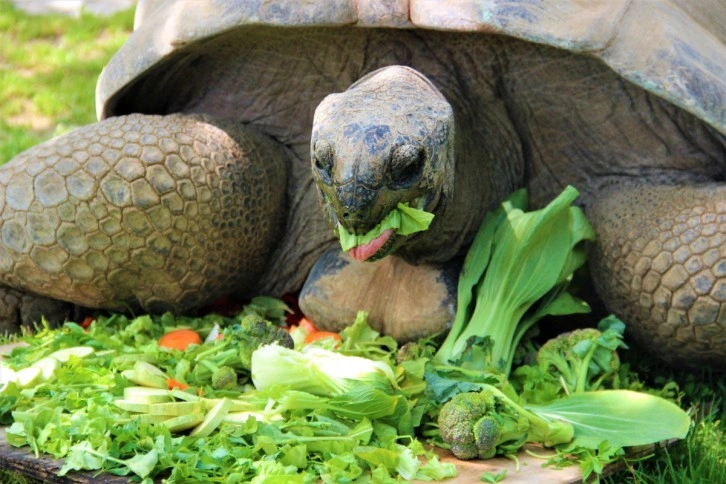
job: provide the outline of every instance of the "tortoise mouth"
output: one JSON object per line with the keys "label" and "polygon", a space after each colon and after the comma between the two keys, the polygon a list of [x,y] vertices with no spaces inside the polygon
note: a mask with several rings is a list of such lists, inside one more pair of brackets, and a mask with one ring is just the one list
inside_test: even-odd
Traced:
{"label": "tortoise mouth", "polygon": [[[365,261],[370,262],[380,260],[396,251],[404,243],[420,236],[426,232],[418,232],[408,235],[397,234],[393,229],[387,229],[374,239],[367,243],[352,248],[346,252],[359,262]],[[438,197],[432,194],[418,197],[408,202],[411,207],[430,212],[434,212],[438,205]],[[331,220],[336,228],[338,225],[338,218],[334,210],[330,210]]]}
{"label": "tortoise mouth", "polygon": [[[366,262],[374,262],[382,259],[393,253],[399,246],[402,239],[405,239],[416,236],[419,234],[414,234],[407,236],[401,236],[392,231],[390,237],[382,244],[379,249],[364,260]],[[350,253],[356,248],[350,250],[347,254],[354,255]]]}
{"label": "tortoise mouth", "polygon": [[394,229],[387,229],[380,235],[368,243],[354,247],[348,251],[348,254],[360,262],[368,260],[376,254],[383,247],[388,243],[390,238],[394,235]]}

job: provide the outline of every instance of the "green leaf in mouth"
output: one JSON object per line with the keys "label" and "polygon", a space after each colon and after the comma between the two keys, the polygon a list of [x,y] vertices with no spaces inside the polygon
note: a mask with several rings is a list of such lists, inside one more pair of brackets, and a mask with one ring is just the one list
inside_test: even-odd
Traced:
{"label": "green leaf in mouth", "polygon": [[418,209],[410,207],[408,202],[404,203],[398,203],[397,207],[384,217],[382,221],[375,227],[365,234],[361,235],[351,234],[339,223],[338,230],[342,250],[346,252],[351,249],[358,246],[367,244],[378,237],[384,232],[389,229],[393,229],[395,233],[406,236],[410,234],[427,230],[434,218],[434,214]]}

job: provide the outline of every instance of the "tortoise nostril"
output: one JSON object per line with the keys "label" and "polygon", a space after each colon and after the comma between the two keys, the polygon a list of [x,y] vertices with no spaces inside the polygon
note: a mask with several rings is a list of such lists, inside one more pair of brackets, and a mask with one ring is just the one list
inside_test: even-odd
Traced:
{"label": "tortoise nostril", "polygon": [[344,213],[343,214],[343,218],[348,219],[350,216],[351,215],[347,212],[346,212]]}

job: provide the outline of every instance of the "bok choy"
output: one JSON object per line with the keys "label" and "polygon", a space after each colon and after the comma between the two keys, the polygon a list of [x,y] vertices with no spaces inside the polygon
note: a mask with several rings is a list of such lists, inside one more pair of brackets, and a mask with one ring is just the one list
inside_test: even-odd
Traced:
{"label": "bok choy", "polygon": [[434,361],[441,365],[455,364],[473,370],[495,369],[508,376],[516,348],[523,336],[538,320],[548,315],[563,315],[590,311],[587,304],[571,295],[567,290],[575,270],[584,264],[586,257],[584,242],[594,240],[595,234],[581,209],[571,205],[580,193],[569,185],[559,196],[543,209],[526,212],[527,196],[524,190],[515,191],[496,211],[487,214],[466,257],[459,281],[456,317],[448,336],[435,355]]}

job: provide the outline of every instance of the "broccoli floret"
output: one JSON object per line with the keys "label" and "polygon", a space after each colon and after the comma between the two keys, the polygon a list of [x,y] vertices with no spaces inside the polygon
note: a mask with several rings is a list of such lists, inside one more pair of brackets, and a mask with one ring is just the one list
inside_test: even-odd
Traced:
{"label": "broccoli floret", "polygon": [[571,332],[562,334],[546,342],[539,350],[537,354],[537,363],[552,379],[561,381],[567,393],[576,393],[586,391],[594,391],[602,388],[605,382],[610,382],[612,387],[617,385],[617,380],[620,364],[620,360],[616,350],[621,347],[626,347],[622,340],[622,334],[624,330],[624,324],[612,316],[603,320],[599,325],[600,329],[590,328],[578,329]]}
{"label": "broccoli floret", "polygon": [[413,341],[403,344],[398,350],[396,354],[396,362],[399,364],[405,361],[411,361],[423,358],[431,358],[434,353],[433,347]]}
{"label": "broccoli floret", "polygon": [[[291,336],[283,329],[257,315],[249,315],[243,317],[240,321],[225,328],[222,334],[222,338],[209,348],[205,348],[195,356],[195,365],[191,373],[193,383],[199,385],[211,384],[214,389],[227,389],[234,388],[238,383],[242,383],[249,378],[252,354],[258,347],[273,343],[289,348],[293,348],[294,344]],[[235,373],[233,381],[230,369]]]}
{"label": "broccoli floret", "polygon": [[499,454],[513,454],[528,442],[537,442],[547,445],[553,445],[570,442],[573,438],[574,432],[572,425],[562,421],[547,421],[526,410],[493,386],[484,383],[482,391],[457,394],[442,407],[438,419],[440,435],[456,457],[462,459],[487,459]]}
{"label": "broccoli floret", "polygon": [[249,370],[251,366],[251,355],[259,346],[275,343],[279,345],[290,349],[294,348],[294,343],[290,334],[280,327],[256,315],[249,315],[242,318],[240,322],[229,327],[224,330],[224,339],[229,338],[231,344],[235,344],[238,348],[238,357],[244,369]]}
{"label": "broccoli floret", "polygon": [[226,389],[231,389],[237,387],[237,372],[232,368],[228,366],[224,366],[212,372],[211,382],[213,388],[217,390]]}
{"label": "broccoli floret", "polygon": [[488,459],[496,456],[497,445],[500,441],[502,436],[501,419],[495,419],[494,416],[486,415],[476,422],[473,428],[474,442],[477,450],[477,454],[480,459]]}
{"label": "broccoli floret", "polygon": [[480,460],[494,457],[497,453],[504,454],[516,453],[527,440],[528,431],[530,426],[528,420],[520,415],[506,413],[505,417],[496,413],[494,414],[486,415],[477,421],[474,426],[473,430]]}
{"label": "broccoli floret", "polygon": [[588,328],[560,334],[556,337],[549,340],[537,351],[536,363],[546,370],[558,373],[563,379],[569,390],[574,391],[578,381],[583,381],[584,379],[580,378],[582,367],[583,359],[576,356],[572,349],[578,344],[583,341],[595,341],[602,334],[597,330],[593,328]]}
{"label": "broccoli floret", "polygon": [[467,392],[456,395],[441,408],[438,419],[439,428],[442,439],[450,446],[452,452],[460,459],[472,459],[479,456],[473,425],[489,412],[493,410],[494,400],[489,392]]}

